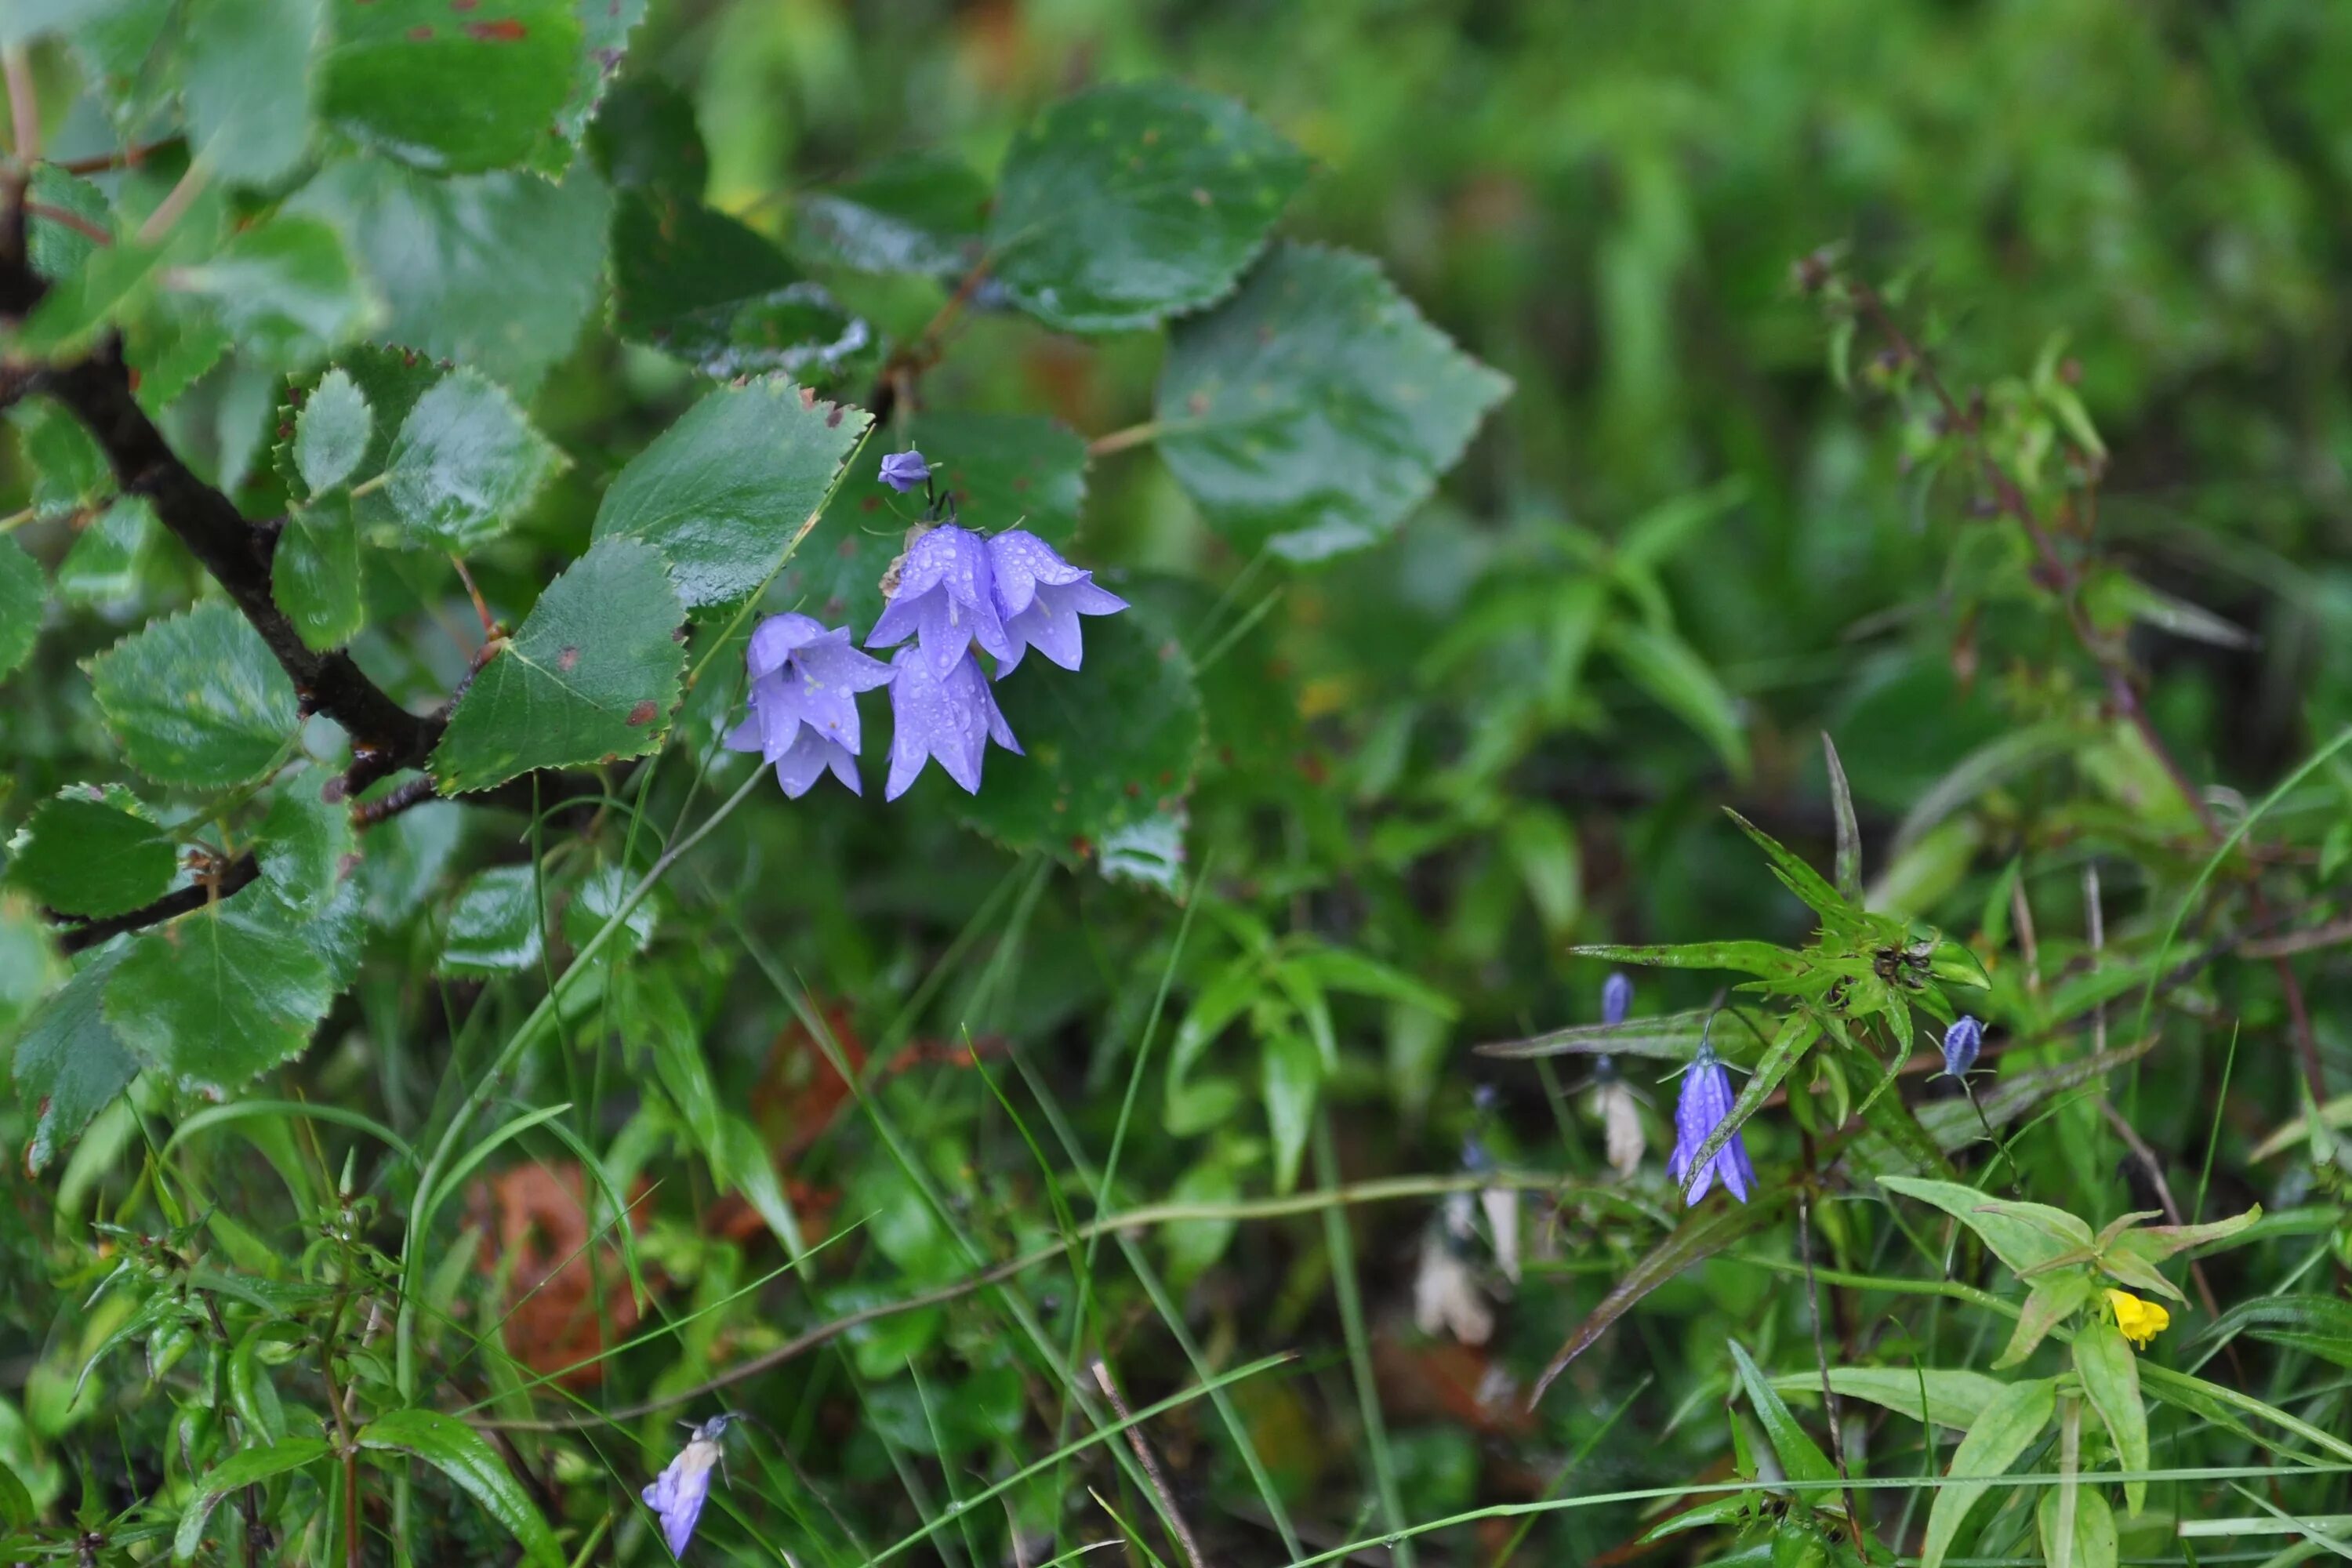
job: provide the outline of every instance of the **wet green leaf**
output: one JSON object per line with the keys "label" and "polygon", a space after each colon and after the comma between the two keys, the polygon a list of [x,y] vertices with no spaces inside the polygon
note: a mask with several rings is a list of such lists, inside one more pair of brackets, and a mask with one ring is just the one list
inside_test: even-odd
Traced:
{"label": "wet green leaf", "polygon": [[176,871],[178,858],[172,839],[155,823],[108,797],[108,792],[88,785],[71,787],[39,805],[23,830],[7,868],[9,879],[53,910],[92,918],[119,914],[152,901],[163,893]]}
{"label": "wet green leaf", "polygon": [[92,660],[89,666],[96,698],[131,766],[156,783],[194,788],[224,788],[246,782],[271,766],[298,731],[299,717],[291,683],[250,625],[231,605],[215,599],[174,617],[157,620]]}
{"label": "wet green leaf", "polygon": [[338,4],[331,8],[331,39],[320,66],[318,111],[329,125],[362,144],[433,174],[469,174],[513,166],[528,161],[569,97],[583,30],[569,0],[481,0],[460,10],[442,0],[371,0],[367,5]]}

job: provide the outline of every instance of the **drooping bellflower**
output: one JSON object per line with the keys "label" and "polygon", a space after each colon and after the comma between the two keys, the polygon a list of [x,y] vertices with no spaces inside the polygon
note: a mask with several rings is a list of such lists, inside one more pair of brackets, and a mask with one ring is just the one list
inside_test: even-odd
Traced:
{"label": "drooping bellflower", "polygon": [[641,1499],[659,1518],[666,1541],[674,1556],[681,1558],[691,1538],[710,1489],[712,1473],[721,1456],[719,1441],[733,1416],[721,1414],[694,1427],[688,1441],[654,1482],[642,1489]]}
{"label": "drooping bellflower", "polygon": [[1982,1024],[1972,1016],[1961,1015],[1947,1030],[1941,1042],[1946,1074],[1955,1078],[1963,1078],[1976,1062],[1981,1047]]}
{"label": "drooping bellflower", "polygon": [[999,659],[998,679],[1016,667],[1030,646],[1063,669],[1078,670],[1082,656],[1079,616],[1113,614],[1129,607],[1126,600],[1094,584],[1092,572],[1071,565],[1043,540],[1026,531],[1015,530],[990,536],[984,542],[992,574],[996,603],[1012,653]]}
{"label": "drooping bellflower", "polygon": [[919,450],[910,450],[887,455],[881,460],[879,476],[882,481],[902,494],[926,485],[931,477],[931,469]]}
{"label": "drooping bellflower", "polygon": [[885,800],[895,800],[907,790],[932,757],[967,793],[979,793],[985,746],[990,740],[1018,755],[1023,750],[997,707],[985,677],[968,650],[943,673],[936,671],[923,648],[901,647],[891,661],[890,696],[895,721]]}
{"label": "drooping bellflower", "polygon": [[1709,1136],[1727,1117],[1735,1100],[1727,1072],[1708,1045],[1702,1045],[1684,1079],[1675,1111],[1676,1142],[1668,1164],[1669,1175],[1687,1189],[1686,1205],[1694,1207],[1704,1198],[1719,1174],[1728,1191],[1745,1204],[1757,1179],[1740,1132],[1734,1132],[1703,1169],[1694,1170],[1694,1161]]}
{"label": "drooping bellflower", "polygon": [[758,752],[775,768],[778,780],[789,798],[803,796],[828,768],[855,794],[861,791],[854,759],[862,748],[856,694],[888,683],[891,672],[884,664],[851,647],[846,628],[829,629],[804,615],[787,614],[768,617],[753,631],[746,658],[751,680],[747,717],[724,738],[729,750]]}
{"label": "drooping bellflower", "polygon": [[1622,972],[1613,972],[1605,980],[1601,994],[1601,1020],[1604,1025],[1615,1025],[1622,1022],[1629,1013],[1633,993],[1633,982]]}
{"label": "drooping bellflower", "polygon": [[909,545],[898,567],[895,590],[864,644],[868,648],[889,647],[916,637],[935,679],[943,681],[974,645],[1003,664],[1016,657],[997,609],[990,551],[978,535],[950,522],[927,530]]}

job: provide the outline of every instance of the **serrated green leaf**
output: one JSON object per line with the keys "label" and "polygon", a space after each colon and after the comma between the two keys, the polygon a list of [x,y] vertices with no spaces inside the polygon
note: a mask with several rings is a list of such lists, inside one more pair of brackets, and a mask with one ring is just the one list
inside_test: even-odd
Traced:
{"label": "serrated green leaf", "polygon": [[571,164],[573,153],[603,110],[606,95],[624,62],[630,37],[644,18],[649,0],[572,0],[581,29],[580,45],[572,57],[571,86],[551,126],[541,136],[530,165],[549,178],[560,177]]}
{"label": "serrated green leaf", "polygon": [[322,799],[315,774],[304,773],[279,786],[263,820],[257,850],[264,878],[289,909],[305,915],[319,916],[335,902],[348,858],[355,851],[356,841],[348,809]]}
{"label": "serrated green leaf", "polygon": [[[1726,1342],[1735,1363],[1736,1374],[1789,1480],[1802,1482],[1836,1482],[1840,1478],[1837,1468],[1794,1416],[1773,1386],[1737,1339]],[[1831,1494],[1810,1492],[1795,1494],[1816,1507]]]}
{"label": "serrated green leaf", "polygon": [[1735,779],[1746,780],[1751,765],[1745,728],[1736,702],[1708,665],[1689,645],[1669,631],[1620,619],[1604,626],[1601,641],[1625,676],[1665,709],[1681,719],[1717,752]]}
{"label": "serrated green leaf", "polygon": [[373,413],[365,395],[348,371],[338,366],[328,371],[310,392],[296,416],[291,456],[309,494],[315,498],[353,478],[369,447],[373,432]]}
{"label": "serrated green leaf", "polygon": [[[2146,1412],[2140,1390],[2137,1358],[2115,1323],[2094,1320],[2076,1332],[2072,1347],[2074,1364],[2086,1398],[2110,1435],[2121,1470],[2141,1473],[2152,1468]],[[2126,1480],[2124,1484],[2128,1511],[2137,1515],[2144,1505],[2147,1485],[2144,1480]]]}
{"label": "serrated green leaf", "polygon": [[492,868],[471,878],[460,891],[448,917],[438,964],[441,973],[468,979],[522,972],[538,964],[543,952],[543,934],[533,869],[526,865]]}
{"label": "serrated green leaf", "polygon": [[131,1055],[189,1090],[222,1096],[299,1054],[335,995],[331,967],[308,942],[301,922],[267,886],[256,886],[138,935],[104,990],[103,1016]]}
{"label": "serrated green leaf", "polygon": [[643,754],[660,745],[679,694],[685,651],[673,635],[687,615],[658,552],[631,538],[602,538],[547,588],[515,636],[483,667],[457,705],[430,764],[438,787],[445,795],[486,789],[538,768],[572,766]]}
{"label": "serrated green leaf", "polygon": [[122,954],[114,952],[97,958],[71,978],[29,1019],[14,1047],[13,1074],[19,1100],[34,1116],[34,1127],[23,1156],[26,1171],[36,1175],[132,1081],[140,1068],[103,1015],[100,998]]}
{"label": "serrated green leaf", "polygon": [[503,388],[473,371],[461,368],[446,376],[420,396],[405,416],[387,455],[385,489],[402,523],[398,542],[465,554],[503,531],[532,501],[545,483],[566,466],[569,460],[532,426],[524,412]]}
{"label": "serrated green leaf", "polygon": [[875,343],[866,322],[848,313],[822,284],[803,275],[765,237],[688,197],[668,193],[626,191],[615,198],[613,233],[614,329],[623,339],[663,350],[717,380],[776,372],[818,385],[832,379]]}
{"label": "serrated green leaf", "polygon": [[371,4],[334,5],[330,42],[319,67],[319,111],[326,122],[360,143],[434,174],[460,174],[511,167],[528,161],[569,97],[583,31],[568,0],[486,0],[459,11],[441,0],[371,0]]}
{"label": "serrated green leaf", "polygon": [[[449,367],[415,350],[379,344],[354,344],[340,352],[330,369],[305,384],[297,383],[279,412],[279,426],[299,431],[307,405],[334,374],[346,377],[369,410],[367,435],[345,480],[359,483],[383,473],[389,465],[392,447],[415,404],[444,377]],[[397,514],[389,497],[379,488],[352,500],[352,514],[364,527],[396,527]],[[291,439],[278,446],[273,460],[290,494],[298,500],[315,499]]]}
{"label": "serrated green leaf", "polygon": [[216,1505],[233,1492],[324,1459],[333,1448],[325,1437],[287,1437],[268,1446],[240,1449],[206,1472],[189,1498],[174,1535],[173,1556],[182,1563],[192,1560],[201,1545],[205,1525]]}
{"label": "serrated green leaf", "polygon": [[1015,139],[1002,173],[986,237],[993,272],[1019,304],[1053,326],[1077,331],[1107,331],[1147,326],[1171,314],[1200,307],[1223,294],[1264,242],[1266,232],[1307,173],[1306,157],[1231,100],[1171,81],[1102,86],[1050,107]]}
{"label": "serrated green leaf", "polygon": [[[534,387],[548,367],[569,353],[595,303],[604,268],[610,195],[584,159],[558,184],[533,174],[504,174],[431,180],[381,160],[359,159],[331,163],[289,203],[287,210],[315,212],[337,226],[353,255],[362,258],[390,311],[382,331],[390,340],[470,365],[523,395]],[[397,430],[401,415],[362,377],[383,437]]]}
{"label": "serrated green leaf", "polygon": [[958,805],[965,823],[1006,846],[1085,858],[1108,834],[1174,806],[1191,789],[1203,736],[1201,703],[1189,659],[1174,637],[1139,609],[1089,619],[1085,627],[1085,666],[1077,672],[1025,668],[994,689],[994,696],[1026,756],[1000,758],[977,795]]}
{"label": "serrated green leaf", "polygon": [[[368,831],[366,850],[353,879],[361,897],[362,912],[368,924],[382,929],[397,928],[420,909],[437,886],[464,834],[464,809],[451,802],[431,802],[403,813]],[[394,787],[389,780],[381,789]]]}
{"label": "serrated green leaf", "polygon": [[[97,241],[75,226],[36,210],[26,213],[26,255],[36,273],[53,284],[76,273],[100,247]],[[28,200],[49,211],[68,214],[104,231],[111,227],[111,210],[104,193],[94,184],[49,162],[35,163],[27,189]]]}
{"label": "serrated green leaf", "polygon": [[28,822],[7,868],[9,879],[54,911],[89,917],[114,916],[151,902],[164,892],[177,869],[177,855],[171,837],[153,822],[108,800],[104,790],[78,785],[40,805]]}
{"label": "serrated green leaf", "polygon": [[273,596],[307,647],[320,650],[341,647],[356,636],[365,623],[360,540],[351,499],[339,493],[292,510],[282,528],[271,562]]}
{"label": "serrated green leaf", "polygon": [[46,293],[18,330],[16,347],[26,354],[62,360],[87,351],[101,334],[137,314],[152,294],[163,249],[120,234],[110,245],[97,249]]}
{"label": "serrated green leaf", "polygon": [[1317,560],[1384,538],[1431,494],[1439,477],[1455,463],[1483,416],[1510,389],[1507,380],[1464,353],[1392,287],[1371,259],[1348,252],[1296,245],[1275,248],[1229,301],[1177,327],[1156,395],[1160,450],[1175,477],[1218,530],[1247,543],[1268,538],[1276,552],[1296,561]]}
{"label": "serrated green leaf", "polygon": [[[1990,1401],[2008,1385],[1999,1380],[1973,1371],[1887,1367],[1835,1368],[1829,1369],[1830,1386],[1840,1397],[1864,1399],[1910,1417],[1964,1431],[1973,1425]],[[1773,1388],[1785,1394],[1820,1394],[1822,1375],[1816,1370],[1779,1374],[1770,1379]]]}
{"label": "serrated green leaf", "polygon": [[908,273],[946,276],[969,268],[979,248],[983,213],[990,193],[987,183],[971,168],[949,153],[923,153],[890,160],[845,184],[803,195],[797,204],[793,243],[814,259],[856,271],[882,274]]}
{"label": "serrated green leaf", "polygon": [[1935,1491],[1921,1558],[1921,1568],[1938,1568],[1957,1538],[1969,1510],[1997,1479],[2040,1436],[2052,1421],[2055,1400],[2055,1381],[2042,1378],[2011,1385],[1990,1403],[1955,1452],[1945,1486]]}
{"label": "serrated green leaf", "polygon": [[310,133],[310,70],[320,27],[320,0],[191,0],[182,22],[181,84],[192,153],[215,176],[234,184],[268,185],[291,172],[305,155]]}
{"label": "serrated green leaf", "polygon": [[354,1436],[362,1449],[404,1451],[434,1466],[478,1503],[518,1541],[529,1560],[550,1568],[562,1568],[564,1559],[552,1532],[523,1489],[482,1436],[459,1419],[426,1408],[392,1411],[364,1425]]}
{"label": "serrated green leaf", "polygon": [[0,535],[0,679],[11,674],[29,658],[38,638],[44,617],[47,584],[38,564],[15,539]]}
{"label": "serrated green leaf", "polygon": [[81,531],[58,568],[55,585],[60,599],[77,605],[110,605],[130,599],[139,589],[142,567],[152,546],[158,526],[152,502],[144,496],[120,496]]}
{"label": "serrated green leaf", "polygon": [[300,719],[292,685],[257,632],[235,608],[216,599],[149,626],[93,659],[89,666],[97,700],[131,766],[158,784],[201,789],[231,787],[257,776],[275,762],[299,728]]}
{"label": "serrated green leaf", "polygon": [[660,552],[671,565],[677,593],[688,610],[710,611],[734,605],[769,581],[800,537],[813,527],[843,463],[871,421],[864,411],[818,401],[780,378],[769,377],[710,392],[633,459],[606,489],[593,534],[599,542],[635,539]]}
{"label": "serrated green leaf", "polygon": [[1821,877],[1810,865],[1735,810],[1726,806],[1726,814],[1765,853],[1777,879],[1827,922],[1842,929],[1857,923],[1860,911],[1851,906],[1830,882]]}
{"label": "serrated green leaf", "polygon": [[113,493],[112,473],[100,448],[77,418],[50,398],[29,398],[8,408],[6,418],[17,432],[22,459],[33,470],[29,503],[37,518],[45,521],[69,516]]}
{"label": "serrated green leaf", "polygon": [[175,273],[175,286],[210,300],[221,323],[248,357],[269,366],[292,369],[314,363],[331,349],[360,333],[376,315],[376,306],[335,228],[321,217],[295,214],[277,216],[241,232],[210,259]]}

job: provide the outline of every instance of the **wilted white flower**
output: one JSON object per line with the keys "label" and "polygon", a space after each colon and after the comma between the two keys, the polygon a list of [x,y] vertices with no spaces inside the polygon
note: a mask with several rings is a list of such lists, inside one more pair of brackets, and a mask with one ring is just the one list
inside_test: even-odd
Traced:
{"label": "wilted white flower", "polygon": [[1433,1227],[1424,1233],[1414,1287],[1414,1317],[1422,1331],[1433,1337],[1446,1332],[1464,1344],[1482,1345],[1492,1336],[1494,1315],[1480,1296],[1467,1265],[1442,1230]]}

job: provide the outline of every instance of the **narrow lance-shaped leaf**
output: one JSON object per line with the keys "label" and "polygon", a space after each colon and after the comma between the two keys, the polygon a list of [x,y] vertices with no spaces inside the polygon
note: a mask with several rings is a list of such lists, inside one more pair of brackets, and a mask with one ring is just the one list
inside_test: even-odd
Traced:
{"label": "narrow lance-shaped leaf", "polygon": [[[2126,1472],[2145,1472],[2151,1463],[2147,1417],[2139,1384],[2137,1360],[2116,1323],[2095,1320],[2077,1331],[2072,1346],[2075,1368],[2086,1398],[2108,1431],[2121,1468]],[[2147,1485],[2143,1479],[2124,1482],[2128,1510],[2137,1515],[2144,1505]]]}
{"label": "narrow lance-shaped leaf", "polygon": [[1835,884],[1838,893],[1850,904],[1859,909],[1864,898],[1861,838],[1852,794],[1841,759],[1830,736],[1824,731],[1822,740],[1836,834]]}
{"label": "narrow lance-shaped leaf", "polygon": [[2037,1281],[2030,1290],[2010,1342],[2001,1355],[1991,1363],[1995,1371],[2004,1371],[2021,1364],[2056,1326],[2093,1300],[2094,1284],[2086,1271],[2075,1269]]}
{"label": "narrow lance-shaped leaf", "polygon": [[1854,925],[1858,913],[1836,889],[1802,859],[1730,807],[1725,807],[1726,813],[1766,854],[1777,879],[1830,926],[1841,928]]}
{"label": "narrow lance-shaped leaf", "polygon": [[516,1539],[529,1561],[558,1568],[565,1562],[554,1535],[523,1488],[480,1435],[460,1419],[436,1411],[414,1408],[390,1412],[363,1426],[354,1437],[361,1449],[404,1451],[434,1466],[469,1496]]}
{"label": "narrow lance-shaped leaf", "polygon": [[1805,967],[1804,956],[1794,951],[1759,941],[1730,941],[1712,942],[1664,945],[1587,944],[1570,948],[1570,954],[1612,963],[1693,970],[1726,970],[1775,979],[1794,976]]}
{"label": "narrow lance-shaped leaf", "polygon": [[205,1525],[216,1505],[231,1493],[320,1460],[331,1451],[331,1445],[323,1437],[289,1437],[264,1447],[241,1449],[207,1472],[191,1495],[174,1535],[173,1554],[176,1561],[189,1562],[200,1548]]}
{"label": "narrow lance-shaped leaf", "polygon": [[1954,1183],[1897,1176],[1881,1177],[1882,1186],[1940,1208],[1974,1230],[2006,1265],[2019,1272],[2051,1263],[2073,1248],[2088,1248],[2095,1238],[2088,1226],[2071,1214],[2049,1206],[1992,1200],[1977,1189]]}
{"label": "narrow lance-shaped leaf", "polygon": [[[1908,1417],[1965,1431],[2008,1385],[1982,1373],[1954,1369],[1924,1369],[1906,1367],[1835,1367],[1829,1370],[1830,1387],[1841,1397],[1861,1399],[1891,1409]],[[1775,1390],[1786,1395],[1819,1395],[1822,1375],[1815,1370],[1778,1374],[1770,1380]]]}
{"label": "narrow lance-shaped leaf", "polygon": [[1957,1539],[1970,1510],[1993,1483],[2049,1426],[2055,1408],[2055,1380],[2042,1379],[2015,1384],[1990,1403],[1954,1454],[1946,1485],[1936,1491],[1920,1560],[1921,1568],[1939,1568]]}
{"label": "narrow lance-shaped leaf", "polygon": [[1711,1041],[1720,1057],[1738,1066],[1749,1062],[1769,1042],[1742,1013],[1704,1008],[1651,1017],[1628,1019],[1619,1024],[1585,1024],[1546,1032],[1523,1040],[1485,1044],[1475,1047],[1477,1055],[1500,1058],[1521,1058],[1570,1054],[1624,1056],[1685,1062],[1693,1059],[1702,1041]]}
{"label": "narrow lance-shaped leaf", "polygon": [[[1835,1466],[1796,1419],[1769,1380],[1737,1340],[1726,1342],[1735,1363],[1736,1373],[1789,1479],[1800,1482],[1836,1482],[1840,1478]],[[1810,1490],[1798,1494],[1807,1504],[1817,1507],[1832,1500],[1830,1493]]]}

